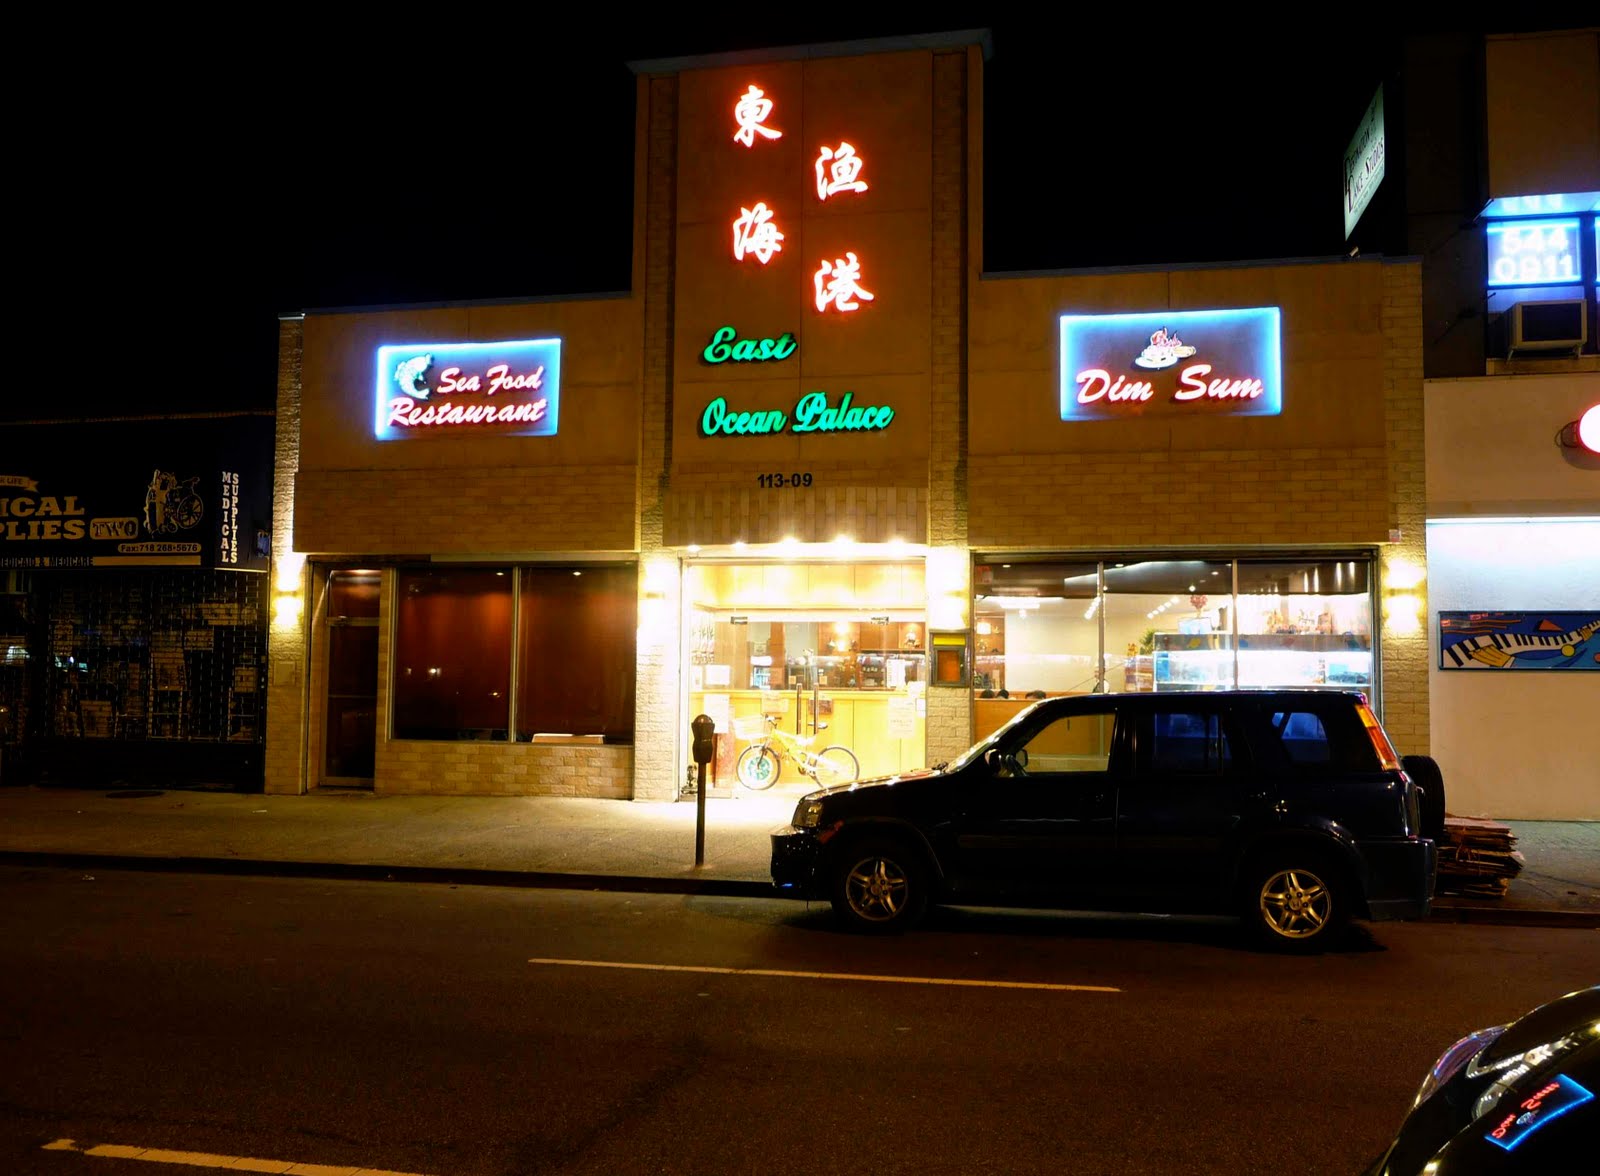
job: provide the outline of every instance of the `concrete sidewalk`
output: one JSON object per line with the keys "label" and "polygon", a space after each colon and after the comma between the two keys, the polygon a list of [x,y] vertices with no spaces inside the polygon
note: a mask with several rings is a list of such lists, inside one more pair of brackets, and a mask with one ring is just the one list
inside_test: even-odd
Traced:
{"label": "concrete sidewalk", "polygon": [[[694,803],[639,803],[571,798],[383,796],[362,792],[323,792],[300,796],[171,791],[161,793],[0,787],[0,862],[262,873],[755,895],[770,895],[767,831],[787,822],[798,793],[739,794],[707,801],[706,865],[694,867]],[[1439,919],[1600,927],[1600,822],[1512,822],[1526,865],[1503,899],[1438,898],[1434,911]]]}

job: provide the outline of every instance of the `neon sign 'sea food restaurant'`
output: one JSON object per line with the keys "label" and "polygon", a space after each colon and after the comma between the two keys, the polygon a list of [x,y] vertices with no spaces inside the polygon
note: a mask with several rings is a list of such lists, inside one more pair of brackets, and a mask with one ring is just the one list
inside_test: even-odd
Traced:
{"label": "neon sign 'sea food restaurant'", "polygon": [[272,793],[363,782],[380,791],[676,799],[686,781],[689,718],[710,714],[720,736],[712,793],[734,791],[736,757],[768,724],[851,749],[865,777],[948,760],[1039,696],[1100,690],[1189,691],[1233,685],[1346,687],[1370,692],[1402,751],[1429,749],[1420,263],[1351,259],[1006,276],[982,272],[982,39],[956,36],[801,54],[640,64],[632,292],[607,297],[308,314],[283,321],[266,777]]}

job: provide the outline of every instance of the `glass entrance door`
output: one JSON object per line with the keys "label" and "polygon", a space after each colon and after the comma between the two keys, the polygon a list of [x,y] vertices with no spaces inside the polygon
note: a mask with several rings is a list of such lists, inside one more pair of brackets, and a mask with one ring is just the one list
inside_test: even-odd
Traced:
{"label": "glass entrance door", "polygon": [[373,783],[378,712],[379,601],[381,572],[364,569],[342,569],[329,572],[326,641],[327,650],[324,747],[321,782],[325,784],[370,787]]}
{"label": "glass entrance door", "polygon": [[[808,756],[836,746],[850,753],[836,757],[864,778],[921,768],[925,763],[926,601],[921,564],[705,564],[689,565],[685,577],[685,629],[689,636],[687,714],[708,713],[716,724],[719,750],[708,779],[712,796],[808,791],[826,782],[807,771],[822,772]],[[763,743],[775,752],[768,766],[748,780],[738,772],[741,756]]]}

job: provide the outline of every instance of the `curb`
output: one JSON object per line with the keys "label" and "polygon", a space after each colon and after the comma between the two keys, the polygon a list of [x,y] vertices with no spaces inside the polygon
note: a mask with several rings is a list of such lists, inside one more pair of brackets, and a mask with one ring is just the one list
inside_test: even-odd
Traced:
{"label": "curb", "polygon": [[562,889],[755,898],[783,898],[771,883],[728,879],[655,877],[626,875],[524,871],[497,869],[303,862],[233,858],[175,857],[23,851],[0,851],[0,865],[53,868],[118,870],[355,881],[397,882],[548,889]]}
{"label": "curb", "polygon": [[[236,858],[180,857],[0,850],[0,866],[116,870],[353,881],[390,882],[671,894],[718,897],[784,898],[772,883],[726,879],[421,866],[309,862]],[[1494,907],[1434,903],[1427,921],[1443,923],[1600,930],[1600,912]]]}
{"label": "curb", "polygon": [[1429,921],[1463,924],[1542,927],[1550,928],[1600,929],[1600,911],[1514,908],[1502,908],[1470,905],[1440,904],[1436,902],[1431,909]]}

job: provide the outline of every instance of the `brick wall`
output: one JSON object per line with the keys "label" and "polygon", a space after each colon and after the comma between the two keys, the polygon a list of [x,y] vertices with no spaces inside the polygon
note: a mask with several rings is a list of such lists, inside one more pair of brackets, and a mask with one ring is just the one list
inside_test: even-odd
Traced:
{"label": "brick wall", "polygon": [[912,485],[871,485],[868,480],[814,462],[808,467],[818,480],[818,486],[800,493],[780,493],[757,487],[748,471],[737,472],[735,485],[706,482],[685,487],[678,475],[663,504],[663,534],[667,545],[753,543],[775,543],[791,537],[802,542],[830,542],[843,533],[858,542],[921,541],[928,529],[930,491]]}
{"label": "brick wall", "polygon": [[1070,546],[1118,550],[1139,546],[1367,544],[1386,533],[1389,510],[1384,489],[1385,449],[1218,450],[983,456],[972,467],[971,543],[976,547]]}
{"label": "brick wall", "polygon": [[632,789],[633,748],[623,746],[566,746],[500,742],[379,740],[376,793],[391,795],[530,795],[629,799]]}
{"label": "brick wall", "polygon": [[[299,456],[300,425],[302,321],[297,319],[280,321],[274,473],[271,576],[274,605],[268,636],[268,684],[266,702],[265,791],[269,793],[300,793],[305,787],[301,772],[306,635],[309,618],[304,615],[305,584],[303,562],[293,554],[294,497]],[[299,598],[303,611],[280,619],[280,602]]]}
{"label": "brick wall", "polygon": [[[959,553],[959,559],[930,560],[930,574],[936,566],[964,568],[958,589],[964,598],[970,591],[967,442],[968,404],[966,377],[968,255],[966,243],[968,54],[964,50],[934,55],[933,136],[932,378],[930,392],[930,438],[928,471],[927,543]],[[927,693],[926,754],[929,764],[951,759],[972,742],[972,702],[970,690],[932,687]],[[941,624],[934,601],[930,600],[929,625]],[[936,577],[929,575],[930,593],[941,590]]]}
{"label": "brick wall", "polygon": [[639,478],[640,619],[637,664],[633,797],[642,800],[676,799],[678,751],[683,738],[679,692],[681,675],[681,577],[678,559],[661,553],[665,541],[664,500],[671,460],[674,266],[676,235],[676,182],[678,87],[676,76],[640,78],[639,89],[645,145],[636,182],[644,190],[643,239],[644,350]]}
{"label": "brick wall", "polygon": [[551,467],[517,466],[466,471],[432,468],[405,470],[307,470],[300,472],[294,495],[295,543],[302,551],[377,554],[424,552],[442,554],[550,550],[629,550],[633,549],[636,476],[632,467]]}
{"label": "brick wall", "polygon": [[[1429,648],[1426,567],[1426,504],[1421,289],[1421,266],[1418,261],[1384,264],[1382,316],[1386,455],[1388,466],[1387,529],[1400,532],[1400,539],[1384,548],[1379,597],[1383,608],[1381,698],[1384,724],[1401,754],[1426,754],[1429,749]],[[1395,593],[1413,600],[1393,602]]]}

